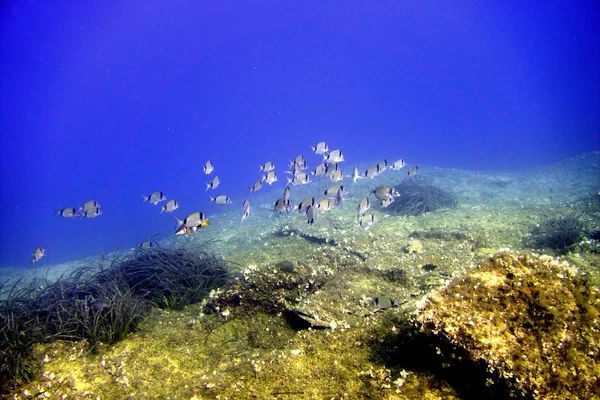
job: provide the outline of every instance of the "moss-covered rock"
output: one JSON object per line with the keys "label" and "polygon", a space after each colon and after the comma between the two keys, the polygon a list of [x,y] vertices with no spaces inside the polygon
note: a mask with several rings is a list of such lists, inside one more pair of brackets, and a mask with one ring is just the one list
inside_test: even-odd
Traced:
{"label": "moss-covered rock", "polygon": [[589,285],[573,266],[550,257],[519,253],[500,253],[486,261],[462,278],[453,280],[447,287],[428,296],[411,321],[424,332],[452,345],[457,351],[464,352],[474,361],[484,361],[494,376],[504,380],[515,390],[515,395],[542,399],[600,398],[600,295],[598,289]]}

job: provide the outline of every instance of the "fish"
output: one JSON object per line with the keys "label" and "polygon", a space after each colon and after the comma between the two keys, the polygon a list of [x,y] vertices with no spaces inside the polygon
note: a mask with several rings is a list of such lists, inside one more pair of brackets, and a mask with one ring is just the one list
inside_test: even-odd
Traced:
{"label": "fish", "polygon": [[304,172],[299,172],[291,178],[288,178],[288,183],[290,183],[295,186],[299,186],[307,184],[311,182],[310,177],[311,176]]}
{"label": "fish", "polygon": [[207,188],[206,189],[207,192],[210,189],[214,190],[218,187],[220,183],[220,179],[218,175],[211,180],[211,181],[206,183]]}
{"label": "fish", "polygon": [[313,176],[318,176],[318,177],[326,175],[325,174],[326,170],[326,166],[324,163],[320,163],[315,169],[312,173]]}
{"label": "fish", "polygon": [[249,188],[249,194],[253,192],[257,192],[261,189],[263,184],[261,179],[258,179],[254,184],[253,186]]}
{"label": "fish", "polygon": [[313,197],[309,197],[305,199],[298,205],[298,208],[299,212],[305,212],[308,207],[310,206],[314,206],[315,204],[315,198]]}
{"label": "fish", "polygon": [[386,198],[381,200],[381,207],[384,208],[388,207],[391,204],[396,200],[393,198]]}
{"label": "fish", "polygon": [[291,191],[289,187],[290,186],[286,186],[283,193],[282,198],[282,199],[285,204],[289,204],[290,203],[289,198]]}
{"label": "fish", "polygon": [[366,178],[372,179],[378,175],[379,173],[379,166],[377,165],[372,165],[366,170],[363,176]]}
{"label": "fish", "polygon": [[82,216],[84,216],[89,219],[90,219],[94,218],[103,214],[102,209],[98,207],[94,207],[83,211],[82,214]]}
{"label": "fish", "polygon": [[162,206],[161,210],[159,213],[159,215],[163,213],[164,212],[170,213],[179,208],[179,205],[177,201],[175,200],[170,200],[163,206]]}
{"label": "fish", "polygon": [[111,302],[110,299],[106,298],[100,298],[102,299],[92,300],[91,307],[97,310],[101,310],[107,308],[111,306]]}
{"label": "fish", "polygon": [[343,173],[341,169],[337,169],[332,175],[330,179],[332,183],[334,183],[338,182],[344,178]]}
{"label": "fish", "polygon": [[275,171],[270,171],[264,176],[263,177],[263,182],[265,182],[270,185],[275,182],[277,181],[277,177]]}
{"label": "fish", "polygon": [[334,201],[334,205],[342,207],[343,205],[343,197],[344,193],[343,191],[343,187],[340,187],[337,192]]}
{"label": "fish", "polygon": [[177,219],[179,218],[173,217],[175,218],[177,222],[177,227],[175,228],[180,228],[178,227],[183,226],[190,228],[194,227],[199,225],[208,219],[204,213],[200,212],[196,212],[189,215],[183,220]]}
{"label": "fish", "polygon": [[199,224],[192,227],[189,227],[184,224],[176,230],[175,235],[179,235],[193,233],[206,227],[211,225],[210,220],[206,219]]}
{"label": "fish", "polygon": [[55,214],[53,215],[59,215],[65,218],[71,218],[75,217],[80,216],[79,212],[80,211],[74,208],[65,208],[59,211],[55,210]]}
{"label": "fish", "polygon": [[378,173],[382,173],[387,170],[388,166],[388,163],[386,159],[384,159],[377,165],[378,167]]}
{"label": "fish", "polygon": [[89,208],[97,207],[101,207],[101,206],[97,201],[93,200],[88,200],[90,201],[85,202],[81,208],[80,206],[80,211],[84,211],[88,209]]}
{"label": "fish", "polygon": [[406,164],[403,159],[400,159],[396,161],[390,166],[390,169],[395,170],[399,170],[403,168]]}
{"label": "fish", "polygon": [[221,205],[227,204],[231,204],[232,202],[232,200],[226,195],[219,195],[219,196],[212,198],[214,197],[210,197],[210,200],[216,204]]}
{"label": "fish", "polygon": [[357,179],[365,178],[367,176],[363,176],[361,175],[357,166],[354,166],[352,175],[352,179],[353,183],[356,183]]}
{"label": "fish", "polygon": [[362,216],[370,207],[371,205],[369,200],[368,197],[363,197],[360,201],[357,210],[358,217]]}
{"label": "fish", "polygon": [[318,211],[323,212],[332,210],[334,205],[335,200],[331,198],[325,198],[327,199],[322,199],[317,205],[316,207]]}
{"label": "fish", "polygon": [[213,165],[212,161],[209,160],[204,164],[203,169],[205,174],[208,175],[212,173],[214,169],[214,165]]}
{"label": "fish", "polygon": [[307,222],[311,227],[314,223],[314,207],[311,205],[309,205],[306,210]]}
{"label": "fish", "polygon": [[337,172],[338,168],[338,167],[337,163],[332,163],[326,165],[325,175],[330,178],[332,177],[336,170]]}
{"label": "fish", "polygon": [[388,186],[379,186],[374,190],[372,191],[379,200],[388,199],[393,199],[400,196],[400,194],[395,188]]}
{"label": "fish", "polygon": [[418,165],[414,165],[416,166],[412,166],[407,173],[408,178],[413,177],[418,173]]}
{"label": "fish", "polygon": [[333,150],[333,151],[328,154],[329,155],[324,156],[324,160],[327,164],[336,163],[344,161],[344,157],[341,151],[342,150]]}
{"label": "fish", "polygon": [[258,168],[260,168],[260,171],[267,173],[274,170],[275,168],[275,166],[273,162],[269,161],[270,162],[267,162]]}
{"label": "fish", "polygon": [[347,194],[347,191],[343,185],[333,185],[323,192],[323,196],[324,195],[329,198],[335,198],[339,189],[341,189],[343,194]]}
{"label": "fish", "polygon": [[328,144],[327,146],[326,142],[319,142],[315,147],[311,146],[312,151],[317,155],[321,155],[329,151]]}
{"label": "fish", "polygon": [[244,222],[245,218],[246,220],[250,214],[250,204],[248,200],[244,200],[242,203],[243,212],[242,215],[241,222]]}
{"label": "fish", "polygon": [[[144,199],[144,203],[149,202],[155,205],[156,205],[160,202],[167,200],[167,198],[163,192],[161,191],[157,191],[148,196],[141,195]],[[99,206],[95,206],[96,208]]]}
{"label": "fish", "polygon": [[40,247],[37,247],[34,252],[32,256],[32,264],[34,265],[38,262],[39,262],[42,257],[45,256],[45,249]]}
{"label": "fish", "polygon": [[294,209],[289,201],[289,199],[286,203],[283,198],[279,199],[273,203],[274,209],[276,211],[280,213],[284,213],[284,212],[288,213],[292,211]]}
{"label": "fish", "polygon": [[392,299],[386,298],[374,297],[371,303],[370,304],[371,307],[374,307],[381,310],[397,307],[399,306],[398,302]]}
{"label": "fish", "polygon": [[364,214],[359,220],[359,227],[363,229],[367,229],[371,227],[376,221],[375,215],[371,214]]}

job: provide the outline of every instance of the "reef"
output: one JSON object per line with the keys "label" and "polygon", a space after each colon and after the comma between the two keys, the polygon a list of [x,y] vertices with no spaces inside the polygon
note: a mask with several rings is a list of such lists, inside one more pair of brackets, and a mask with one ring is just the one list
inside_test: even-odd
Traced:
{"label": "reef", "polygon": [[501,382],[509,387],[511,396],[541,399],[600,398],[600,294],[597,288],[588,284],[585,277],[574,267],[551,257],[532,254],[503,252],[489,259],[463,277],[454,279],[446,287],[427,296],[421,307],[411,318],[411,322],[443,350],[444,359],[451,364],[466,357],[474,363],[484,362],[490,374],[490,383]]}

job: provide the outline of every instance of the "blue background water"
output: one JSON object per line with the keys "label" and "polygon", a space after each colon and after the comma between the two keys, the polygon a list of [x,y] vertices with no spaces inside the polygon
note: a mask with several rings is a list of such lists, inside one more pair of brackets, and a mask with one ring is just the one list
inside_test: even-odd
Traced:
{"label": "blue background water", "polygon": [[[346,170],[359,161],[403,158],[412,163],[471,169],[502,170],[539,165],[600,148],[600,7],[598,1],[504,2],[293,2],[267,1],[245,2],[149,1],[145,2],[13,1],[2,1],[0,27],[0,137],[0,266],[29,265],[30,256],[37,245],[48,249],[43,263],[50,264],[136,244],[159,231],[162,238],[172,233],[174,219],[158,215],[159,208],[142,203],[141,195],[160,190],[180,202],[179,218],[193,211],[215,212],[218,207],[209,204],[201,165],[210,158],[223,182],[216,194],[227,193],[239,204],[258,177],[258,164],[275,160],[283,188],[282,166],[299,153],[310,156],[310,147],[323,139],[346,154]],[[68,220],[52,215],[55,209],[79,206],[90,198],[100,202],[105,214],[93,220]]]}

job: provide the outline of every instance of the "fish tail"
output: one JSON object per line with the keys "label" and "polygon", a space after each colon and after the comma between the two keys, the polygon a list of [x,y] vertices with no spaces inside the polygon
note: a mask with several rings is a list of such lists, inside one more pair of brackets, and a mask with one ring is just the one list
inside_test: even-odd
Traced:
{"label": "fish tail", "polygon": [[207,190],[211,187],[211,183],[209,182],[210,183],[206,183],[206,187],[207,186],[205,191],[209,191]]}
{"label": "fish tail", "polygon": [[144,199],[143,203],[148,202],[150,200],[150,196],[148,196],[142,195],[143,199]]}
{"label": "fish tail", "polygon": [[177,229],[183,225],[184,221],[177,218],[178,217],[173,216],[173,217],[176,221],[177,224],[175,229]]}

